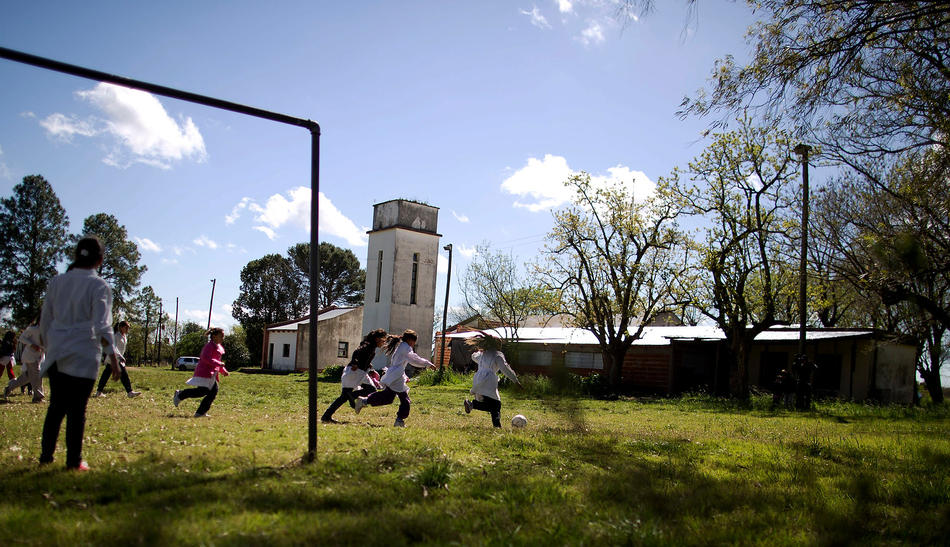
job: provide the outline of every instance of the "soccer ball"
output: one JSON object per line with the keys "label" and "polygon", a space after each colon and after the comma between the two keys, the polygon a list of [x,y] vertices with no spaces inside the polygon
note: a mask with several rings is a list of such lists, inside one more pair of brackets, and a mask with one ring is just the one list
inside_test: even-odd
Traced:
{"label": "soccer ball", "polygon": [[518,414],[513,417],[511,421],[512,425],[517,428],[522,428],[527,424],[527,420],[525,416]]}

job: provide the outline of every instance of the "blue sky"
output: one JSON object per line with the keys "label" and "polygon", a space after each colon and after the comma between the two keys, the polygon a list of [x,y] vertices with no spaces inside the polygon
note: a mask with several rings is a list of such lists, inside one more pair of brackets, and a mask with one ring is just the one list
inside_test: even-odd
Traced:
{"label": "blue sky", "polygon": [[[420,200],[440,208],[439,231],[454,246],[451,306],[459,302],[458,284],[477,244],[484,243],[528,261],[536,256],[552,223],[551,210],[566,202],[561,182],[576,170],[645,187],[702,152],[704,120],[679,120],[673,115],[683,97],[702,87],[716,59],[729,54],[745,60],[748,49],[742,37],[753,16],[742,2],[702,2],[695,18],[689,18],[684,2],[662,3],[654,14],[619,25],[612,0],[337,2],[41,2],[8,2],[0,19],[0,46],[107,72],[317,121],[321,126],[321,240],[353,250],[364,264],[373,204],[396,198]],[[172,314],[178,297],[180,320],[207,321],[212,278],[217,279],[212,323],[227,326],[235,323],[229,312],[240,287],[240,269],[251,260],[309,240],[309,133],[305,130],[0,60],[0,195],[8,196],[24,175],[41,174],[53,185],[77,232],[84,218],[99,211],[115,215],[138,244],[147,270],[142,283],[152,285]],[[444,299],[446,256],[441,257],[437,308]]]}

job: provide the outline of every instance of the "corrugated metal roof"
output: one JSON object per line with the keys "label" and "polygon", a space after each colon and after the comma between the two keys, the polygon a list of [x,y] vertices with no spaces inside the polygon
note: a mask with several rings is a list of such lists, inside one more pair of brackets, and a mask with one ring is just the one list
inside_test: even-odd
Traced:
{"label": "corrugated metal roof", "polygon": [[[725,340],[725,334],[717,326],[651,326],[645,327],[640,338],[632,343],[636,346],[665,346],[670,344],[672,340]],[[547,328],[518,328],[519,341],[523,343],[551,344],[598,345],[597,337],[585,328],[549,327]],[[872,335],[873,330],[810,330],[806,332],[806,340],[838,339]],[[755,341],[796,341],[799,337],[798,330],[779,327],[765,331],[757,336]],[[512,337],[511,329],[507,328],[485,329],[486,333],[508,339]],[[446,335],[450,338],[468,338],[478,335],[477,331]]]}
{"label": "corrugated metal roof", "polygon": [[[350,308],[338,308],[323,313],[318,316],[318,322],[334,318],[359,309],[358,307],[354,307]],[[304,319],[299,321],[275,327],[268,328],[268,332],[281,331],[297,331],[299,326],[309,324],[309,319]]]}

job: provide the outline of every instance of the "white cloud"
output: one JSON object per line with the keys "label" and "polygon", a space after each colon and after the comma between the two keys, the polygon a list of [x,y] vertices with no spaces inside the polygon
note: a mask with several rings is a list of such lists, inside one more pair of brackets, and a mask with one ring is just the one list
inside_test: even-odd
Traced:
{"label": "white cloud", "polygon": [[530,198],[531,202],[515,201],[514,206],[526,208],[532,212],[536,212],[553,208],[570,200],[571,194],[563,184],[572,173],[564,157],[546,154],[543,159],[529,158],[526,165],[507,178],[501,185],[501,190],[521,198]]}
{"label": "white cloud", "polygon": [[544,29],[548,29],[552,27],[547,21],[545,17],[541,14],[539,8],[536,6],[534,6],[531,11],[520,10],[521,14],[529,16],[532,25]]}
{"label": "white cloud", "polygon": [[197,238],[193,240],[194,244],[200,247],[205,247],[211,249],[218,249],[218,244],[214,241],[208,238],[206,235],[202,234]]}
{"label": "white cloud", "polygon": [[63,140],[70,141],[74,135],[89,137],[95,136],[101,132],[95,128],[95,123],[91,120],[80,120],[74,116],[68,116],[59,113],[55,113],[48,116],[39,122],[42,127],[52,136]]}
{"label": "white cloud", "polygon": [[476,251],[476,246],[467,246],[463,244],[455,249],[459,254],[467,259],[471,260],[474,256]]}
{"label": "white cloud", "polygon": [[466,215],[460,214],[453,210],[452,209],[452,214],[457,221],[461,223],[469,223],[470,221],[469,217]]}
{"label": "white cloud", "polygon": [[134,239],[138,247],[146,251],[158,253],[162,251],[162,249],[159,245],[147,238],[141,238],[135,237]]}
{"label": "white cloud", "polygon": [[87,137],[107,136],[114,141],[103,162],[109,165],[124,168],[136,162],[169,170],[173,162],[189,158],[199,162],[206,160],[205,144],[199,130],[190,117],[176,121],[170,117],[161,103],[155,96],[145,92],[105,83],[100,83],[92,89],[77,92],[78,97],[90,103],[100,111],[102,116],[81,120],[74,115],[55,113],[48,116],[40,122],[50,135],[70,140],[75,135]]}
{"label": "white cloud", "polygon": [[581,31],[580,37],[578,38],[580,42],[586,46],[594,45],[602,43],[605,41],[604,30],[600,23],[596,21],[589,21],[587,28]]}
{"label": "white cloud", "polygon": [[556,0],[557,2],[558,8],[561,13],[573,13],[573,5],[571,0]]}
{"label": "white cloud", "polygon": [[175,265],[173,264],[177,264],[180,262],[176,259],[172,258],[162,258],[160,263],[166,264],[170,264]]}
{"label": "white cloud", "polygon": [[[532,212],[548,210],[569,202],[573,196],[572,190],[563,184],[575,172],[571,169],[564,157],[546,154],[543,159],[529,158],[526,165],[507,178],[501,185],[503,191],[522,198],[514,202],[515,207],[525,208]],[[612,186],[620,184],[625,185],[637,200],[653,194],[657,185],[641,171],[635,171],[621,165],[607,169],[607,174],[601,175],[591,174],[591,183],[595,186]]]}
{"label": "white cloud", "polygon": [[239,203],[235,205],[230,214],[225,216],[225,221],[226,225],[230,225],[234,223],[240,216],[242,211],[246,209],[252,200],[248,197],[243,197]]}
{"label": "white cloud", "polygon": [[[291,189],[284,194],[276,194],[269,197],[263,206],[248,198],[243,199],[235,208],[232,214],[243,206],[255,214],[254,221],[258,224],[252,228],[265,234],[270,239],[275,239],[278,235],[278,230],[285,226],[294,226],[309,234],[310,229],[311,199],[311,189],[302,186]],[[367,244],[366,228],[361,228],[348,218],[321,192],[319,196],[319,229],[321,236],[328,234],[341,238],[352,246],[363,246]]]}

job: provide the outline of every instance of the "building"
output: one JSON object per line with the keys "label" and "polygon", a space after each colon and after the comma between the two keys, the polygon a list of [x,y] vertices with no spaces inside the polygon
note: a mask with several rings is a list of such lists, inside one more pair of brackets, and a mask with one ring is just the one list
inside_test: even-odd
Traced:
{"label": "building", "polygon": [[[361,327],[363,319],[363,307],[350,307],[340,308],[332,307],[319,312],[317,321],[318,343],[317,369],[322,370],[328,366],[344,365],[349,362],[352,352],[359,344],[362,339]],[[266,326],[264,338],[265,358],[262,368],[283,371],[308,371],[309,343],[309,316],[300,319]]]}
{"label": "building", "polygon": [[[806,353],[817,366],[813,379],[815,396],[830,396],[859,401],[870,399],[886,402],[912,403],[914,395],[916,346],[886,338],[876,331],[865,329],[808,329],[806,336]],[[628,389],[650,393],[671,394],[702,390],[714,393],[728,392],[730,372],[722,359],[726,335],[714,326],[648,326],[627,352],[621,374],[621,382]],[[600,374],[605,372],[598,342],[592,333],[582,328],[519,328],[519,341],[505,350],[514,368],[521,373],[548,374],[553,367],[561,366],[578,375]],[[798,345],[798,328],[776,327],[762,333],[755,338],[749,361],[749,384],[771,390],[776,374],[782,369],[791,367]],[[474,336],[476,332],[462,332],[445,336],[450,340]],[[491,331],[507,338],[505,329],[496,329]]]}
{"label": "building", "polygon": [[[438,208],[421,203],[400,199],[374,204],[373,225],[369,232],[362,334],[380,327],[393,334],[400,334],[407,329],[415,330],[421,343],[415,351],[427,359],[432,355],[428,342],[432,340],[439,244],[441,235],[437,233]],[[374,362],[374,366],[381,368],[383,364]]]}

